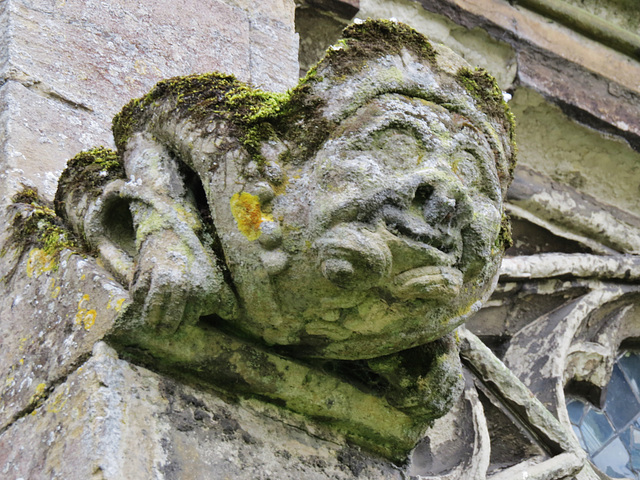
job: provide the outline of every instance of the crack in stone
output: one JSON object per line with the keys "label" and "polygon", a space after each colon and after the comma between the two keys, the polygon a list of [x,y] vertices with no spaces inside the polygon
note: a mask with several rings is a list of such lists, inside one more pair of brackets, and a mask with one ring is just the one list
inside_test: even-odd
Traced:
{"label": "crack in stone", "polygon": [[4,427],[0,427],[0,437],[2,435],[21,419],[29,415],[44,404],[47,401],[58,386],[66,382],[69,376],[75,372],[85,363],[90,359],[91,355],[89,352],[80,356],[76,361],[71,363],[68,370],[59,377],[51,381],[42,395],[37,398],[36,400],[31,402],[21,410],[11,417],[11,418]]}
{"label": "crack in stone", "polygon": [[10,82],[15,82],[35,93],[45,98],[60,102],[74,109],[81,110],[88,112],[93,112],[93,109],[83,103],[72,100],[68,98],[45,83],[38,79],[34,79],[25,73],[10,72],[4,75],[4,78],[0,79],[0,87]]}

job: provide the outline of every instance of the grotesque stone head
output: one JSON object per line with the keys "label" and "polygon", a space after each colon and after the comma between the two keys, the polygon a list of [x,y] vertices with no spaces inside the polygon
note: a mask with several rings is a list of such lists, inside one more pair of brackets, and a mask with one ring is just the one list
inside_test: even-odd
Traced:
{"label": "grotesque stone head", "polygon": [[[254,90],[228,75],[214,74],[176,78],[161,82],[148,95],[127,105],[113,121],[118,154],[110,154],[115,164],[107,169],[77,157],[62,176],[57,197],[58,211],[69,220],[107,266],[130,289],[134,302],[122,319],[121,331],[145,330],[177,342],[188,326],[219,331],[284,358],[364,361],[375,372],[388,380],[387,400],[406,412],[430,397],[432,418],[445,412],[459,390],[459,367],[453,343],[446,341],[430,353],[419,349],[447,335],[478,309],[494,287],[508,231],[502,205],[514,164],[513,123],[499,88],[485,71],[471,68],[445,47],[436,47],[405,25],[387,21],[368,21],[345,29],[344,37],[294,90],[282,95]],[[427,363],[406,360],[431,356]]]}
{"label": "grotesque stone head", "polygon": [[[181,322],[212,315],[229,329],[300,356],[352,359],[374,358],[426,343],[445,335],[476,311],[493,288],[506,234],[502,203],[513,165],[512,123],[498,87],[484,71],[471,69],[445,47],[434,47],[423,37],[399,23],[370,21],[347,28],[345,37],[291,93],[278,95],[255,91],[226,75],[193,76],[161,82],[150,94],[129,104],[113,123],[126,178],[108,186],[83,232],[144,304],[145,297],[156,298],[138,314],[154,318],[151,323],[168,323],[159,318],[171,311],[173,329]],[[107,231],[123,198],[132,214],[127,246]]]}

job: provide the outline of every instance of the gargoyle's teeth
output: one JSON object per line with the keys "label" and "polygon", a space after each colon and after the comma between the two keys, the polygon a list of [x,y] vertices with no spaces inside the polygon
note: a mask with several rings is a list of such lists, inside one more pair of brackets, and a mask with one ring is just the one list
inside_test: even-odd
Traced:
{"label": "gargoyle's teeth", "polygon": [[409,270],[397,275],[394,279],[389,289],[392,295],[399,299],[411,299],[415,298],[430,299],[440,298],[444,296],[458,295],[463,283],[463,275],[461,271],[453,267],[437,266],[427,266]]}

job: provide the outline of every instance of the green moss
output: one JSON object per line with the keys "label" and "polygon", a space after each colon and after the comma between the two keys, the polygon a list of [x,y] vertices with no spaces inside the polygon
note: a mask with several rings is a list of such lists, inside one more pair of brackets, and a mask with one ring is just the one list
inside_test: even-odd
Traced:
{"label": "green moss", "polygon": [[[283,161],[293,158],[306,159],[329,135],[332,126],[319,115],[320,100],[309,95],[310,85],[318,81],[316,65],[300,82],[297,87],[285,93],[272,93],[252,88],[230,75],[215,72],[207,74],[177,77],[159,82],[148,94],[127,104],[113,120],[113,133],[119,152],[124,151],[127,141],[134,132],[141,131],[157,112],[153,107],[168,104],[172,116],[204,124],[219,120],[229,120],[237,136],[253,159],[261,160],[260,147],[264,142],[277,137],[290,143],[296,151],[282,154]],[[404,47],[433,62],[436,53],[426,38],[404,24],[382,20],[368,20],[361,24],[348,26],[338,49],[330,49],[323,62],[329,62],[337,72],[346,74],[362,67],[367,60],[381,55],[399,53]]]}
{"label": "green moss", "polygon": [[463,66],[456,74],[456,80],[478,101],[478,105],[486,114],[503,119],[506,123],[511,141],[515,141],[515,118],[504,99],[502,92],[494,77],[482,68],[476,68],[472,70]]}
{"label": "green moss", "polygon": [[60,217],[65,218],[64,207],[64,198],[74,191],[99,195],[106,184],[115,179],[126,177],[121,159],[115,151],[101,146],[93,149],[81,152],[68,161],[66,167],[59,180],[54,202],[56,212]]}
{"label": "green moss", "polygon": [[501,222],[500,231],[497,239],[496,240],[496,247],[503,251],[511,247],[513,244],[511,225],[509,218],[506,214],[503,214]]}
{"label": "green moss", "polygon": [[388,55],[399,54],[402,49],[408,49],[419,57],[427,60],[435,66],[436,51],[424,36],[405,24],[388,20],[376,20],[369,19],[359,24],[352,24],[343,31],[343,39],[339,41],[337,45],[329,49],[323,63],[328,63],[333,67],[335,75],[345,75],[359,71],[370,59]]}
{"label": "green moss", "polygon": [[204,125],[219,120],[227,120],[253,159],[261,160],[260,149],[262,143],[272,138],[291,139],[303,155],[312,150],[329,135],[325,128],[319,128],[322,122],[317,113],[318,101],[308,98],[309,84],[314,81],[315,71],[311,71],[297,87],[285,93],[267,92],[248,86],[231,75],[215,73],[174,78],[160,82],[145,97],[131,101],[113,120],[113,133],[119,151],[124,151],[127,141],[134,132],[141,131],[157,112],[153,107],[166,104],[170,105],[170,115]]}
{"label": "green moss", "polygon": [[[9,237],[7,242],[0,252],[1,257],[7,254],[8,248],[17,251],[19,258],[27,250],[33,248],[42,249],[50,258],[57,259],[63,249],[82,250],[78,241],[70,230],[66,228],[61,218],[57,216],[50,203],[39,197],[35,189],[25,187],[13,197],[13,207],[16,211],[9,229]],[[9,279],[15,271],[13,268],[5,278],[5,280]]]}
{"label": "green moss", "polygon": [[488,115],[498,119],[505,124],[512,147],[512,153],[509,164],[509,177],[512,178],[516,162],[515,125],[515,118],[504,99],[502,92],[494,77],[482,68],[476,68],[472,70],[466,67],[461,67],[456,74],[456,81],[462,86],[476,99],[478,107]]}
{"label": "green moss", "polygon": [[114,117],[112,125],[116,145],[119,151],[123,151],[131,134],[140,129],[149,115],[150,106],[172,99],[176,109],[173,113],[181,117],[190,116],[203,117],[217,113],[227,116],[229,112],[224,108],[227,93],[242,84],[234,76],[215,72],[202,75],[191,75],[183,77],[176,77],[161,81],[146,95],[130,102]]}

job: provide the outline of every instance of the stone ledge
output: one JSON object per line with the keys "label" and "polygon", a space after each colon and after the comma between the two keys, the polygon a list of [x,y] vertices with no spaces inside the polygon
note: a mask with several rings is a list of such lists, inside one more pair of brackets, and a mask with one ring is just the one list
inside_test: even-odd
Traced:
{"label": "stone ledge", "polygon": [[330,12],[346,20],[351,20],[358,11],[360,7],[360,0],[300,0],[296,2],[309,7]]}
{"label": "stone ledge", "polygon": [[640,141],[640,126],[637,121],[637,112],[640,107],[640,65],[629,57],[602,44],[581,35],[538,14],[511,4],[504,0],[416,0],[427,10],[447,17],[456,23],[468,28],[481,27],[494,37],[509,42],[517,51],[519,68],[518,79],[523,85],[532,87],[561,104],[570,105],[584,112],[583,122],[592,118],[614,125],[617,134],[638,145]]}
{"label": "stone ledge", "polygon": [[241,479],[306,479],[310,480],[366,478],[372,480],[399,480],[405,477],[396,466],[341,443],[319,440],[285,418],[269,418],[254,410],[251,402],[241,405],[227,403],[214,394],[195,390],[118,359],[115,351],[100,341],[94,349],[93,356],[56,388],[45,402],[30,415],[24,416],[0,436],[0,471],[4,478],[44,478],[86,479],[98,475],[105,480],[162,478],[169,479],[199,478],[204,479],[236,478]]}

